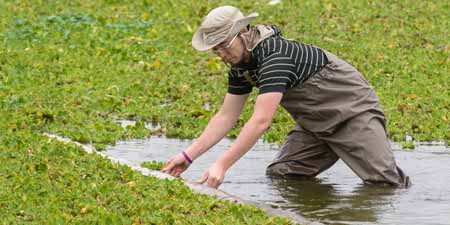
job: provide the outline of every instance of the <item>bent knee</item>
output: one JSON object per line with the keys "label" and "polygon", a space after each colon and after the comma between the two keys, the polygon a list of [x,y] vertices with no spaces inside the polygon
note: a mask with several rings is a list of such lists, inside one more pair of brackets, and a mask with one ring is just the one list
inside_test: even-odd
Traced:
{"label": "bent knee", "polygon": [[301,177],[315,177],[318,173],[319,172],[310,169],[302,168],[298,166],[294,165],[297,163],[293,162],[281,162],[279,163],[274,163],[270,165],[266,168],[266,175],[271,176],[275,176],[286,177],[290,176]]}

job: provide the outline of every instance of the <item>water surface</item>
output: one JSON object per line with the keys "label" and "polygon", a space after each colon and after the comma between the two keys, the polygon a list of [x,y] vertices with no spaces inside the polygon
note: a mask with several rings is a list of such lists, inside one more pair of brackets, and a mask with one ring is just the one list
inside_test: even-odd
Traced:
{"label": "water surface", "polygon": [[[331,168],[312,180],[297,180],[273,179],[265,176],[265,168],[272,161],[279,147],[259,142],[228,171],[224,182],[219,189],[247,200],[258,201],[280,208],[298,213],[307,218],[328,224],[450,224],[450,149],[442,145],[434,146],[422,144],[414,150],[402,150],[393,143],[394,153],[398,164],[411,178],[413,185],[407,189],[396,189],[363,185],[362,181],[340,160]],[[165,161],[172,155],[188,147],[193,142],[154,136],[147,140],[134,140],[118,142],[115,147],[109,147],[106,154],[138,164],[152,160]],[[231,144],[231,140],[223,140],[197,160],[182,176],[186,180],[194,181],[200,178],[203,173]]]}

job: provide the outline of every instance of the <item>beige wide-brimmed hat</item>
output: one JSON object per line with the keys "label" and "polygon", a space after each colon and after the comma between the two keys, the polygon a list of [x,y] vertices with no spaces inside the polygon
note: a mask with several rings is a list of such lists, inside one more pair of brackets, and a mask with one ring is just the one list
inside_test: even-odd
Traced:
{"label": "beige wide-brimmed hat", "polygon": [[242,12],[239,9],[232,6],[222,6],[211,10],[205,18],[204,18],[202,23],[195,33],[192,39],[192,46],[199,51],[206,51],[210,49],[219,44],[228,38],[234,36],[250,23],[251,19],[252,20],[259,15],[256,13],[252,13],[248,16],[244,17]]}

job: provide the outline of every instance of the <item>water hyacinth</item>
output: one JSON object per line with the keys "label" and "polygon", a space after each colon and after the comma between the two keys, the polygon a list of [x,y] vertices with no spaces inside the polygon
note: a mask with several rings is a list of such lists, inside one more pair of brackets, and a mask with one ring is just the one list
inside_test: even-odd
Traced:
{"label": "water hyacinth", "polygon": [[[0,217],[3,223],[30,221],[37,223],[146,223],[166,224],[173,222],[227,224],[279,224],[287,221],[269,217],[256,209],[221,203],[212,210],[205,211],[203,207],[217,201],[206,197],[190,194],[187,188],[171,181],[160,181],[142,177],[126,168],[114,165],[98,157],[87,156],[75,146],[53,143],[39,134],[44,132],[53,133],[95,146],[99,151],[121,139],[146,138],[152,134],[145,127],[145,123],[159,124],[161,132],[170,137],[193,138],[199,135],[211,117],[219,108],[226,90],[226,67],[209,55],[195,52],[190,45],[192,34],[204,15],[211,9],[227,2],[221,1],[205,4],[181,1],[127,1],[42,1],[0,1],[0,145],[0,181],[4,186],[0,190]],[[266,1],[241,1],[235,3],[245,11],[255,11],[261,13],[256,22],[277,24],[281,27],[286,37],[317,45],[337,54],[360,70],[378,93],[387,115],[390,139],[403,142],[406,133],[416,141],[441,140],[449,142],[450,95],[449,88],[450,55],[448,5],[445,1],[376,2],[356,1],[333,2],[327,1],[282,1],[275,5],[268,5]],[[281,108],[264,138],[270,142],[282,142],[286,133],[293,127],[292,119]],[[236,137],[240,128],[251,115],[256,93],[253,94],[230,137]],[[136,126],[122,127],[114,121],[118,118],[140,121]],[[124,184],[134,181],[133,190]]]}

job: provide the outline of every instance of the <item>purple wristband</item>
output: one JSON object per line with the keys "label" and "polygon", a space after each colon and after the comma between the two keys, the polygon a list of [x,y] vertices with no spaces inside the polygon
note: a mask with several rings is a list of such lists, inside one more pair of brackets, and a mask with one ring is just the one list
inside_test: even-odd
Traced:
{"label": "purple wristband", "polygon": [[186,160],[187,160],[191,165],[193,161],[190,159],[190,157],[184,152],[186,151],[182,151],[182,153]]}

